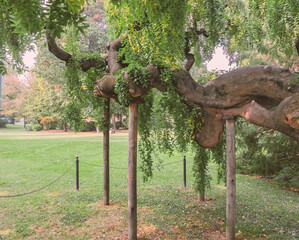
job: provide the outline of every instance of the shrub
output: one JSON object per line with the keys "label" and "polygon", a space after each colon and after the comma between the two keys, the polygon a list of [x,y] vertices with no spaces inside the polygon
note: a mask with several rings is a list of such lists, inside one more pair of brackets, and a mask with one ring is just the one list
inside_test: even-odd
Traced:
{"label": "shrub", "polygon": [[6,128],[7,121],[5,120],[7,119],[1,118],[0,119],[0,128]]}
{"label": "shrub", "polygon": [[260,175],[269,178],[276,180],[281,185],[295,187],[293,183],[298,181],[299,171],[299,156],[298,158],[299,147],[298,143],[286,136],[278,132],[255,126],[244,122],[239,122],[237,128],[237,168],[240,173]]}
{"label": "shrub", "polygon": [[129,118],[127,117],[123,119],[122,124],[124,128],[128,129],[129,123]]}
{"label": "shrub", "polygon": [[43,129],[43,128],[40,124],[36,123],[29,123],[31,124],[27,124],[25,128],[27,132],[28,131],[39,131]]}
{"label": "shrub", "polygon": [[39,131],[43,129],[43,128],[44,127],[39,124],[33,124],[32,126],[32,130],[35,131]]}
{"label": "shrub", "polygon": [[57,119],[53,117],[48,116],[44,116],[46,117],[39,118],[39,121],[42,126],[44,130],[56,129],[57,123]]}
{"label": "shrub", "polygon": [[119,129],[121,126],[122,125],[120,121],[115,123],[116,129]]}
{"label": "shrub", "polygon": [[96,129],[95,122],[93,121],[85,121],[82,123],[81,130],[82,131],[95,131]]}

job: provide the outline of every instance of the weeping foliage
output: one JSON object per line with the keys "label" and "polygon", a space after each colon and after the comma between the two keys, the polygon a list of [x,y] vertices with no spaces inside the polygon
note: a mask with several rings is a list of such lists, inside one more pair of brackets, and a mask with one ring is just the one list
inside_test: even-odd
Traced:
{"label": "weeping foliage", "polygon": [[145,181],[152,176],[152,166],[153,164],[152,155],[157,151],[172,155],[173,151],[176,150],[182,152],[186,151],[191,140],[191,136],[192,128],[189,123],[189,117],[191,113],[187,107],[182,101],[181,97],[178,96],[176,92],[169,91],[164,93],[161,93],[154,89],[144,97],[146,103],[139,106],[139,116],[138,127],[140,139],[139,142],[139,151],[142,161],[140,168],[143,170],[143,178]]}
{"label": "weeping foliage", "polygon": [[[106,1],[106,10],[108,13],[108,21],[113,27],[110,32],[111,39],[114,39],[122,34],[127,33],[130,51],[137,55],[142,56],[143,60],[148,64],[161,65],[165,65],[175,68],[181,67],[185,59],[185,46],[186,38],[190,39],[190,46],[195,54],[197,62],[200,64],[202,60],[207,60],[211,58],[214,48],[220,43],[222,38],[221,33],[224,27],[223,8],[222,2],[217,0],[183,1],[157,0],[139,1]],[[197,29],[205,28],[209,37],[204,39],[203,36],[198,36]],[[126,57],[126,60],[130,59]]]}
{"label": "weeping foliage", "polygon": [[0,73],[4,73],[5,71],[4,63],[8,64],[20,71],[24,69],[24,66],[22,62],[22,56],[26,50],[30,50],[33,46],[29,44],[41,38],[46,31],[51,32],[52,37],[56,37],[60,38],[68,26],[74,25],[76,27],[76,31],[81,32],[89,26],[85,22],[85,17],[83,16],[84,6],[87,2],[86,0],[48,0],[28,0],[24,1],[6,0],[0,0]]}
{"label": "weeping foliage", "polygon": [[216,163],[217,165],[217,183],[220,183],[220,181],[226,182],[226,146],[225,137],[222,142],[211,150],[211,156],[215,164]]}
{"label": "weeping foliage", "polygon": [[[174,1],[162,0],[126,1],[106,1],[105,6],[108,13],[108,21],[112,27],[109,35],[114,39],[122,34],[128,33],[128,43],[131,53],[141,56],[143,61],[157,65],[166,65],[174,68],[182,66],[185,58],[184,54],[185,40],[189,38],[189,47],[195,56],[197,65],[210,59],[216,46],[221,45],[225,47],[227,52],[231,55],[235,52],[256,50],[261,53],[268,54],[282,63],[289,64],[297,58],[295,51],[295,42],[298,37],[299,19],[298,15],[299,9],[299,1],[291,0],[246,0],[233,0],[229,1],[219,0],[194,0]],[[205,29],[208,38],[195,32],[201,29]]]}
{"label": "weeping foliage", "polygon": [[[64,48],[67,51],[72,54],[72,60],[68,62],[65,72],[66,84],[67,93],[70,99],[68,104],[66,107],[66,118],[77,132],[83,128],[84,120],[87,116],[92,116],[92,118],[96,120],[96,124],[102,129],[104,129],[103,110],[104,102],[104,98],[95,98],[93,95],[97,80],[107,74],[106,69],[106,65],[99,51],[103,50],[103,45],[105,45],[106,35],[105,31],[99,27],[94,26],[88,31],[86,31],[84,35],[78,35],[75,30],[76,26],[71,26],[65,35]],[[82,72],[80,65],[80,59],[89,58],[97,59],[98,65],[89,69],[86,73]],[[103,34],[95,34],[95,31],[103,30]],[[96,47],[95,45],[90,43],[98,43]]]}
{"label": "weeping foliage", "polygon": [[93,92],[95,88],[96,82],[98,78],[105,75],[105,71],[102,65],[100,65],[96,68],[92,68],[84,75],[78,66],[78,61],[73,60],[68,66],[65,72],[68,95],[70,96],[70,100],[66,108],[66,118],[74,128],[77,131],[81,130],[83,122],[85,115],[92,115],[101,129],[104,128],[103,123],[103,113],[104,99],[102,98],[98,99],[93,97]]}
{"label": "weeping foliage", "polygon": [[194,156],[193,171],[193,175],[195,179],[194,182],[194,187],[196,191],[200,193],[201,198],[204,198],[206,189],[210,187],[211,176],[208,173],[209,154],[208,149],[203,148],[199,146],[194,146],[196,153],[195,158]]}
{"label": "weeping foliage", "polygon": [[141,55],[149,63],[161,63],[165,62],[178,64],[178,60],[182,60],[182,56],[184,43],[184,26],[182,23],[187,19],[187,13],[188,1],[184,0],[178,0],[172,1],[168,0],[152,1],[106,1],[106,10],[108,13],[108,20],[113,27],[110,33],[113,39],[126,32],[128,33],[128,44],[130,45],[130,49],[136,54]]}
{"label": "weeping foliage", "polygon": [[241,11],[238,10],[234,5],[230,4],[227,6],[227,10],[230,16],[228,19],[227,29],[229,42],[230,51],[241,51],[254,50],[263,54],[269,54],[272,58],[272,60],[277,59],[282,64],[289,66],[298,58],[295,49],[295,42],[299,35],[299,3],[295,0],[271,0],[267,1],[263,0],[249,0],[238,6]]}

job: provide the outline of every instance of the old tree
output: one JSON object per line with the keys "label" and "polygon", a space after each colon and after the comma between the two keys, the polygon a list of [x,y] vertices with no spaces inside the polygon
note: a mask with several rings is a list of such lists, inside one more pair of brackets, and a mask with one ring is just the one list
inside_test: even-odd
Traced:
{"label": "old tree", "polygon": [[[32,47],[31,43],[45,37],[50,52],[67,64],[69,81],[66,83],[73,95],[82,93],[83,85],[89,89],[94,101],[102,102],[102,98],[113,99],[124,105],[136,106],[140,103],[139,124],[141,140],[140,149],[143,162],[141,166],[146,176],[151,176],[153,141],[154,136],[159,142],[158,147],[170,152],[174,145],[179,145],[183,150],[187,141],[194,140],[197,144],[206,148],[212,148],[221,143],[225,119],[241,117],[254,124],[279,131],[299,142],[299,81],[298,77],[299,29],[299,2],[295,0],[119,0],[104,1],[107,18],[107,22],[98,23],[110,33],[110,40],[105,53],[80,52],[70,37],[68,41],[56,41],[69,33],[81,33],[80,38],[84,38],[84,32],[88,25],[85,21],[89,13],[83,9],[90,3],[86,0],[32,0],[22,1],[0,0],[0,73],[4,74],[7,63],[21,70],[23,67],[21,55]],[[244,52],[265,57],[273,62],[273,66],[259,65],[240,67],[219,76],[209,81],[202,75],[199,80],[192,73],[193,64],[198,66],[210,59],[215,48],[221,46],[232,59],[240,58]],[[131,239],[136,239],[136,184],[130,177],[130,164],[131,152],[136,173],[136,144],[131,145],[129,156],[129,200],[133,195],[131,211],[129,203],[129,213],[135,214],[135,220],[131,222]],[[132,121],[132,140],[137,139],[136,121]],[[84,85],[78,76],[86,72]],[[137,118],[136,109],[130,108],[134,113],[132,119]],[[157,112],[159,116],[151,117]]]}
{"label": "old tree", "polygon": [[[199,145],[212,148],[221,142],[223,130],[223,116],[230,115],[243,118],[252,123],[279,131],[298,141],[299,137],[299,88],[297,76],[290,71],[298,59],[299,48],[298,27],[298,1],[290,0],[281,1],[275,0],[265,1],[261,0],[235,1],[210,0],[168,1],[163,0],[139,1],[106,1],[106,9],[108,16],[111,39],[114,38],[107,47],[107,55],[79,57],[65,51],[57,44],[55,39],[74,26],[83,32],[85,27],[83,10],[85,1],[68,0],[62,1],[40,1],[34,0],[22,2],[1,0],[1,34],[0,38],[2,67],[6,61],[18,67],[22,66],[20,57],[32,42],[46,34],[49,50],[57,57],[71,66],[74,61],[85,72],[92,68],[99,68],[107,73],[97,82],[94,94],[105,98],[113,98],[126,105],[131,101],[144,102],[143,98],[153,87],[161,91],[175,91],[189,108],[200,107],[204,118],[204,124],[199,128],[192,130],[193,138]],[[209,59],[216,46],[223,46],[228,54],[232,55],[242,51],[249,51],[270,56],[290,69],[270,66],[250,66],[237,68],[203,85],[195,81],[189,72],[194,62],[198,64]]]}

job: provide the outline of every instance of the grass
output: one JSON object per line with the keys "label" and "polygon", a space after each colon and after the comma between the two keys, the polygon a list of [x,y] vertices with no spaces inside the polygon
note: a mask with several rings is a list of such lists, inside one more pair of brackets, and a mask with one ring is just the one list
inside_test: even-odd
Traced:
{"label": "grass", "polygon": [[[80,163],[80,191],[75,191],[75,171],[74,167],[59,181],[45,189],[30,195],[12,198],[0,198],[0,235],[5,239],[127,239],[127,170],[112,167],[127,168],[127,133],[111,135],[110,174],[111,206],[102,206],[102,167]],[[155,170],[153,179],[146,183],[141,182],[142,173],[138,170],[138,233],[139,239],[225,239],[225,187],[213,180],[211,189],[207,193],[208,202],[202,202],[197,201],[197,195],[192,188],[192,152],[177,153],[170,157],[162,154],[155,157],[155,164],[162,159],[167,163],[182,159],[183,155],[187,155],[187,189],[183,188],[182,163],[168,165],[159,171]],[[102,152],[102,138],[100,134],[92,133],[70,133],[56,134],[44,132],[26,132],[19,126],[12,126],[8,125],[8,129],[0,129],[0,195],[8,195],[22,193],[39,188],[46,185],[66,171],[75,162],[75,157],[79,155],[79,160],[95,164],[101,164]],[[237,211],[236,234],[237,239],[298,239],[298,233],[299,205],[298,194],[281,188],[261,179],[241,175],[237,175]],[[210,168],[213,178],[216,179],[216,166],[211,163]]]}

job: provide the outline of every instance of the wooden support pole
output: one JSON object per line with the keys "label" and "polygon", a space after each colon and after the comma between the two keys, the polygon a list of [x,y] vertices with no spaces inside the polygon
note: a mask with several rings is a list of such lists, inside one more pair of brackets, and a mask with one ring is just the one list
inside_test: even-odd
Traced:
{"label": "wooden support pole", "polygon": [[110,100],[108,97],[106,100],[105,98],[104,113],[105,129],[103,135],[103,179],[104,197],[103,202],[104,200],[104,205],[109,205],[109,158],[109,140],[110,120]]}
{"label": "wooden support pole", "polygon": [[77,155],[76,158],[76,190],[79,191],[79,160]]}
{"label": "wooden support pole", "polygon": [[227,168],[226,166],[227,176],[227,184],[226,205],[226,240],[235,240],[235,224],[236,202],[235,198],[236,194],[236,170],[235,147],[235,121],[232,117],[230,118],[226,118],[226,141],[227,147],[226,156],[226,160]]}
{"label": "wooden support pole", "polygon": [[186,156],[184,156],[183,159],[183,171],[184,185],[185,189],[187,187],[186,184]]}
{"label": "wooden support pole", "polygon": [[128,158],[128,240],[137,240],[137,181],[136,183],[137,177],[137,171],[136,173],[137,165],[137,133],[138,111],[138,103],[130,103],[129,108],[129,135]]}

